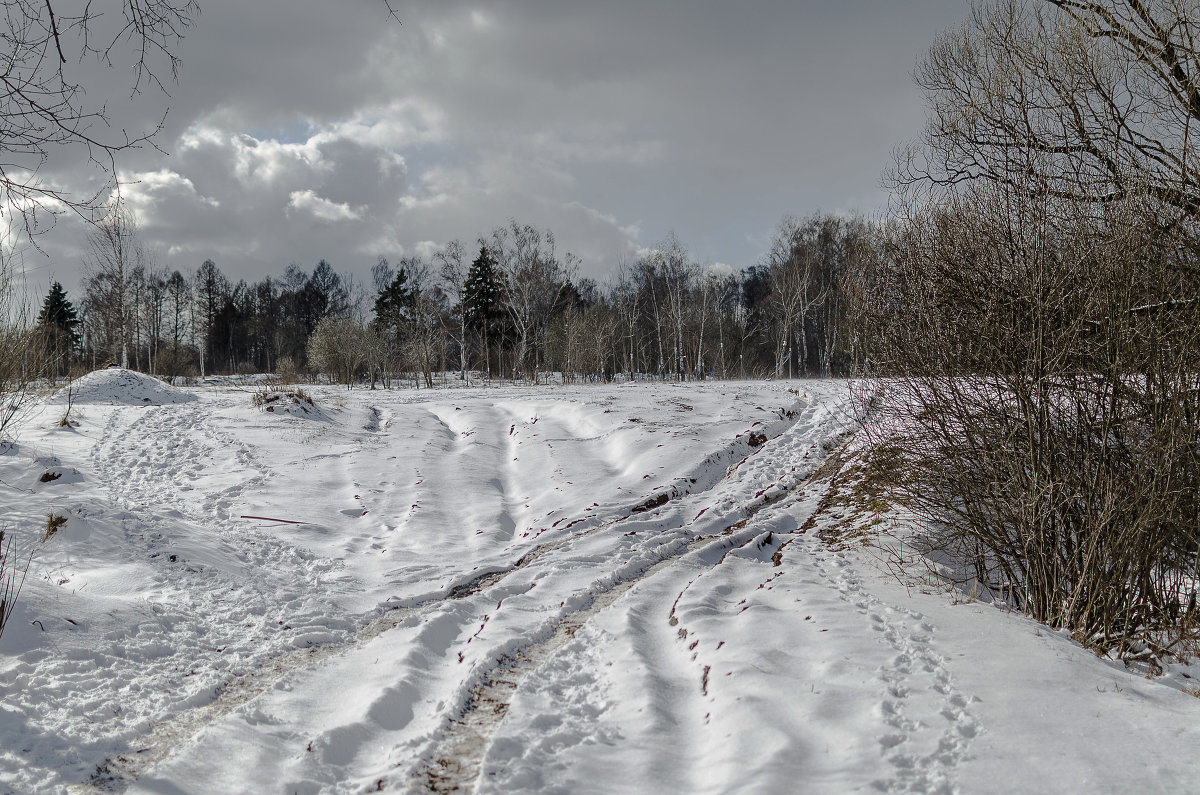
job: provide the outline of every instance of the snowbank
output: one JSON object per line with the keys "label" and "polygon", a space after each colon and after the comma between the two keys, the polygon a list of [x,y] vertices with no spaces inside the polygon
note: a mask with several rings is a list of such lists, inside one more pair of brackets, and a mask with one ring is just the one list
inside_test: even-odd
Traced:
{"label": "snowbank", "polygon": [[120,368],[113,367],[94,371],[76,380],[62,389],[51,399],[51,403],[65,405],[69,402],[79,405],[85,404],[118,406],[179,404],[194,401],[198,398],[193,394],[181,391],[156,378]]}

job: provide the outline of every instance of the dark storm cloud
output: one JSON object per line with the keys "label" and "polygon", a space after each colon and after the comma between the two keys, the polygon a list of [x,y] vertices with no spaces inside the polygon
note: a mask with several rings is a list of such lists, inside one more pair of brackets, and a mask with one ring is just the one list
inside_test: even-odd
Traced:
{"label": "dark storm cloud", "polygon": [[[892,148],[917,134],[924,111],[908,73],[935,33],[965,14],[964,0],[768,2],[394,2],[404,24],[390,23],[379,0],[328,2],[204,0],[202,16],[182,46],[183,72],[169,100],[147,94],[122,106],[123,120],[152,125],[165,102],[171,109],[159,143],[169,156],[146,149],[121,162],[124,175],[140,181],[125,190],[143,219],[144,234],[166,265],[191,269],[210,256],[233,277],[259,278],[294,261],[310,266],[321,257],[363,274],[376,257],[427,251],[453,237],[469,241],[511,218],[554,229],[561,248],[581,255],[586,275],[600,275],[673,229],[698,258],[742,267],[756,260],[772,227],[784,213],[876,209],[884,200],[877,181]],[[65,223],[46,247],[67,269],[80,233]],[[99,77],[120,93],[120,69]]]}

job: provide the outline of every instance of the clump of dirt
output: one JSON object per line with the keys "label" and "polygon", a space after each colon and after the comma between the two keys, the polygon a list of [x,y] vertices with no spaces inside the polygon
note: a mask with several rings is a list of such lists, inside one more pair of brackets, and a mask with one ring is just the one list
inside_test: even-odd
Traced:
{"label": "clump of dirt", "polygon": [[661,493],[652,497],[635,506],[630,510],[634,513],[638,513],[652,510],[665,504],[670,499],[666,493]]}

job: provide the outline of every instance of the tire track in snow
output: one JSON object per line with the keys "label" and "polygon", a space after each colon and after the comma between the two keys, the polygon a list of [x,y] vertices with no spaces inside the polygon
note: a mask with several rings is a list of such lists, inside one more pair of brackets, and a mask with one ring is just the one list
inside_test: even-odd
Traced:
{"label": "tire track in snow", "polygon": [[478,780],[494,732],[507,713],[513,697],[522,680],[569,642],[586,623],[642,582],[675,563],[688,554],[712,545],[731,549],[754,540],[753,532],[731,537],[722,535],[706,536],[673,545],[658,559],[628,578],[620,578],[592,589],[588,604],[559,617],[546,636],[494,660],[488,669],[475,674],[480,681],[471,688],[458,716],[451,719],[432,751],[432,757],[407,776],[410,784],[434,793],[448,793],[468,788]]}
{"label": "tire track in snow", "polygon": [[[404,621],[446,603],[476,596],[547,556],[586,537],[617,527],[628,520],[650,520],[658,509],[623,514],[604,521],[592,514],[565,523],[565,535],[534,547],[508,566],[478,573],[435,594],[381,606],[367,622],[354,631],[342,631],[311,646],[289,650],[256,660],[252,669],[216,684],[207,703],[193,704],[155,724],[153,729],[130,744],[130,750],[107,759],[89,783],[91,790],[122,791],[149,768],[169,757],[175,748],[214,721],[258,697],[286,675],[365,644]],[[220,530],[243,538],[248,530],[243,524],[233,522],[227,511],[239,496],[266,479],[269,472],[234,437],[208,426],[199,410],[204,404],[183,404],[183,409],[196,408],[189,417],[170,416],[179,406],[153,410],[134,421],[151,425],[142,433],[118,434],[115,415],[97,447],[97,464],[109,477],[115,502],[134,503],[163,496],[142,476],[122,480],[119,467],[106,466],[106,462],[161,454],[136,448],[136,442],[120,443],[119,438],[143,439],[164,455],[192,443],[186,431],[203,431],[229,446],[238,447],[237,461],[260,472],[254,478],[233,485],[204,500],[202,510],[190,512],[201,524],[206,511],[226,514]],[[730,480],[746,477],[746,465],[764,449],[748,444],[749,430],[728,446],[710,455],[689,473],[653,491],[668,498],[662,505],[672,509],[681,497],[706,495]],[[640,581],[699,546],[713,542],[715,535],[688,542],[677,540],[666,557],[651,558],[638,577],[618,579],[592,602],[598,612]],[[756,430],[772,439],[805,422],[810,422],[823,407],[812,401],[782,411],[779,419]],[[273,567],[288,559],[287,545],[264,536],[264,548],[253,556],[254,565]],[[755,497],[763,506],[772,500],[763,489]],[[212,587],[197,581],[187,591]],[[559,644],[571,639],[581,620]]]}
{"label": "tire track in snow", "polygon": [[[657,601],[643,598],[625,611],[668,620],[671,635],[677,634],[675,664],[688,659],[694,674],[683,679],[678,671],[659,677],[653,669],[679,667],[663,659],[648,659],[643,692],[673,691],[667,720],[672,735],[657,738],[678,750],[679,759],[655,758],[656,781],[669,780],[680,792],[700,783],[716,792],[722,789],[713,779],[691,780],[705,756],[721,758],[708,769],[736,765],[737,751],[755,753],[758,749],[739,744],[729,753],[720,728],[698,735],[694,730],[709,719],[700,703],[711,702],[715,711],[714,688],[725,691],[723,712],[711,712],[714,727],[719,727],[731,703],[727,679],[709,678],[727,638],[714,622],[714,610],[701,607],[713,594],[728,595],[738,575],[721,577],[720,570],[733,554],[742,566],[749,560],[780,565],[785,546],[800,554],[791,565],[800,567],[811,590],[793,594],[827,604],[830,600],[845,607],[823,617],[841,616],[837,626],[846,634],[870,641],[871,636],[887,649],[868,656],[877,666],[879,698],[873,704],[867,691],[855,698],[865,723],[854,727],[866,753],[877,747],[882,765],[857,781],[884,792],[955,792],[958,768],[979,728],[969,706],[973,700],[957,689],[945,660],[935,650],[932,639],[935,627],[921,614],[893,606],[863,590],[862,581],[844,559],[801,531],[783,532],[780,527],[797,527],[818,504],[810,495],[803,511],[795,512],[804,497],[779,501],[753,518],[759,533],[740,546],[727,546],[719,558],[693,576],[676,572],[678,595],[669,613],[662,608],[665,589],[659,584]],[[557,643],[544,654],[524,654],[536,658],[496,672],[493,683],[472,689],[472,699],[482,703],[457,731],[457,740],[442,746],[446,753],[422,771],[425,777],[412,783],[440,793],[478,786],[487,791],[499,791],[517,781],[539,780],[539,771],[569,764],[563,750],[597,729],[607,745],[623,735],[620,729],[573,722],[559,711],[561,702],[594,704],[582,695],[576,700],[567,696],[580,688],[581,663],[588,656],[576,645],[563,653],[577,659],[556,661]],[[516,698],[523,679],[536,671],[539,677],[532,689],[555,694],[555,700],[515,717],[516,726],[557,726],[551,747],[535,738],[525,742],[518,728],[499,729],[513,703],[531,704]],[[700,591],[713,574],[720,585],[710,585],[706,594],[690,597],[692,617],[699,616],[705,631],[697,634],[677,608],[694,586]],[[751,580],[740,595],[748,597],[735,605],[733,596],[724,621],[751,607],[773,604],[769,596],[757,601],[749,597],[757,592]],[[464,752],[485,745],[482,780],[461,764]],[[781,583],[790,594],[799,580],[779,579],[786,569],[773,567],[756,588],[768,590]],[[845,695],[845,684],[857,675],[852,671],[834,678],[827,708]],[[842,787],[849,785],[833,764],[822,770]],[[823,663],[837,665],[837,651],[832,657],[815,659],[817,671]],[[486,734],[490,722],[498,751],[492,753]],[[660,646],[648,634],[635,648]],[[546,670],[568,674],[540,682]],[[731,789],[748,786],[735,780],[725,782]],[[579,626],[600,612],[589,609]],[[775,596],[774,604],[792,600],[792,596]],[[871,732],[872,717],[878,721],[877,735]],[[790,647],[802,658],[803,645]],[[554,781],[571,787],[571,779]],[[853,618],[863,616],[861,627]],[[489,707],[502,714],[488,714]]]}
{"label": "tire track in snow", "polygon": [[[763,443],[704,485],[701,491],[691,493],[691,510],[703,506],[694,518],[675,527],[660,528],[659,535],[688,530],[708,513],[704,524],[733,522],[722,531],[659,547],[639,563],[627,565],[623,573],[602,578],[589,588],[590,601],[560,614],[550,627],[518,649],[506,652],[472,673],[476,683],[469,688],[465,698],[418,764],[406,774],[404,786],[436,793],[453,792],[471,788],[478,782],[492,738],[507,714],[520,682],[573,639],[581,627],[638,585],[693,552],[703,555],[711,549],[722,553],[708,566],[718,566],[731,551],[754,541],[763,533],[747,525],[763,510],[776,504],[807,481],[824,456],[810,459],[800,474],[793,465],[788,473],[778,472],[789,464],[776,465],[774,455],[755,459],[759,466],[746,466],[753,456],[771,447]],[[768,442],[775,441],[796,426],[808,422],[807,428],[822,427],[818,419],[825,407],[809,403],[802,412],[782,416],[783,427],[772,427]],[[717,487],[738,482],[734,494],[746,493],[746,480],[771,483],[757,490],[747,504],[736,504]],[[675,481],[682,493],[672,494],[666,504],[690,493],[686,489],[700,478],[688,478]],[[819,448],[816,442],[807,445],[810,452]]]}

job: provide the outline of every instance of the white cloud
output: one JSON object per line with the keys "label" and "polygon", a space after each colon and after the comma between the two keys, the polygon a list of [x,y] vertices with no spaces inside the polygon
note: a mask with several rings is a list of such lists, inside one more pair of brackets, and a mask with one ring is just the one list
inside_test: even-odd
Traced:
{"label": "white cloud", "polygon": [[122,195],[128,206],[141,213],[152,212],[157,203],[171,197],[203,204],[213,208],[221,207],[219,199],[203,196],[197,191],[191,179],[168,169],[119,175],[122,182]]}
{"label": "white cloud", "polygon": [[346,203],[336,203],[319,196],[311,189],[294,191],[290,194],[288,205],[289,209],[305,212],[320,220],[331,222],[360,220],[366,208],[353,209]]}
{"label": "white cloud", "polygon": [[[760,256],[763,236],[782,214],[845,206],[855,196],[868,211],[891,149],[920,128],[920,103],[906,73],[936,31],[961,12],[962,0],[873,3],[867,22],[858,4],[752,0],[749,6],[531,0],[527,3],[484,4],[476,0],[421,0],[404,6],[402,26],[389,21],[381,2],[323,3],[300,0],[205,0],[203,18],[181,46],[183,69],[159,144],[172,154],[166,161],[152,147],[129,153],[121,167],[142,183],[126,187],[143,217],[143,234],[179,268],[193,268],[210,256],[232,277],[254,279],[325,257],[337,267],[365,272],[377,257],[429,250],[431,241],[472,240],[511,219],[554,230],[560,249],[582,256],[584,275],[600,276],[636,253],[638,243],[673,230],[698,258],[743,267]],[[78,261],[84,234],[71,241],[42,241],[59,262]],[[69,184],[80,176],[64,168],[45,177]],[[143,119],[152,129],[162,111],[149,106]],[[120,116],[121,127],[143,129],[136,118]]]}
{"label": "white cloud", "polygon": [[232,135],[230,140],[235,159],[234,172],[245,186],[256,183],[273,182],[282,177],[301,171],[318,170],[327,168],[311,139],[303,144],[282,143],[274,140],[258,140],[247,134]]}

